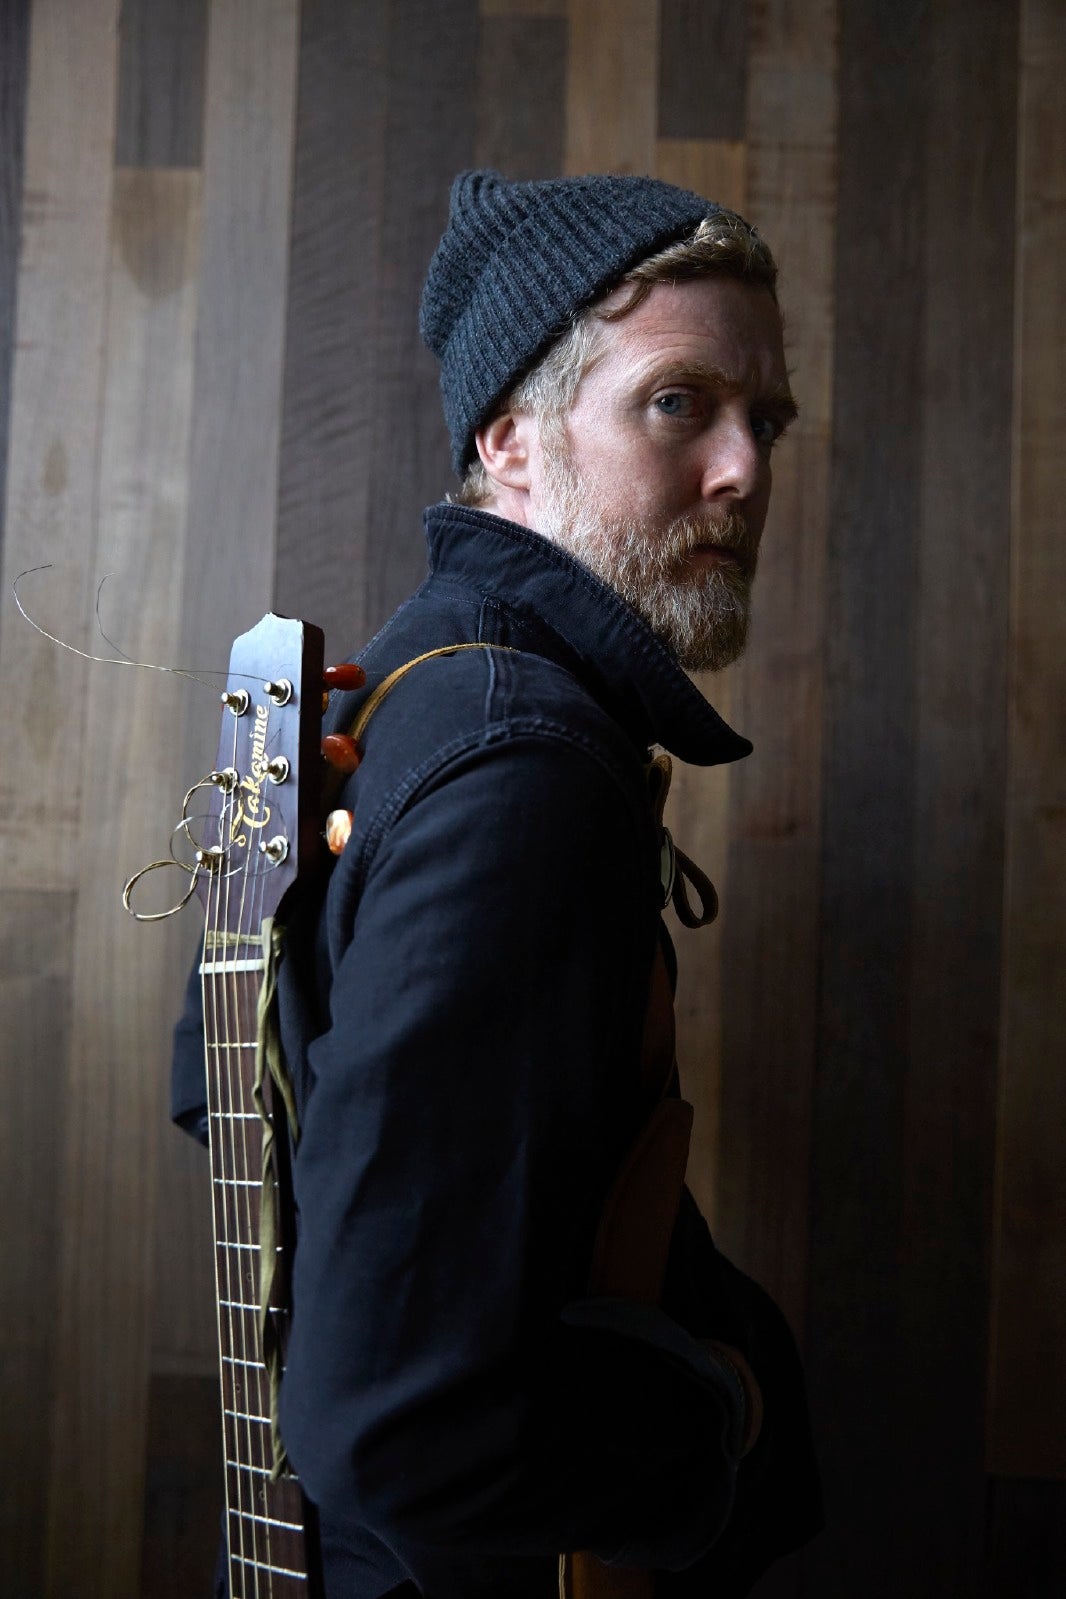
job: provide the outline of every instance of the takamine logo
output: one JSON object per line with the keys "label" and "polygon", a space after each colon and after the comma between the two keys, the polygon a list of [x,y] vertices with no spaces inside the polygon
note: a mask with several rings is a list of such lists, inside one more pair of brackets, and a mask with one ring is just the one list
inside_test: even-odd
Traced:
{"label": "takamine logo", "polygon": [[230,829],[231,844],[246,846],[249,838],[242,830],[245,826],[254,829],[262,829],[270,819],[272,809],[264,804],[260,815],[263,782],[266,775],[267,759],[265,755],[268,718],[269,714],[267,706],[257,704],[255,708],[255,722],[252,730],[250,772],[241,779],[237,792]]}

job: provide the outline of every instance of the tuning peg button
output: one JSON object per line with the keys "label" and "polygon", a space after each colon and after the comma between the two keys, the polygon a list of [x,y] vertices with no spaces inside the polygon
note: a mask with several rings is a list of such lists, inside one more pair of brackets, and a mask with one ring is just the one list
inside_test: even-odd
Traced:
{"label": "tuning peg button", "polygon": [[326,842],[332,854],[339,855],[343,852],[351,834],[353,822],[353,812],[339,809],[331,812],[326,821]]}
{"label": "tuning peg button", "polygon": [[366,674],[364,669],[356,663],[343,663],[323,669],[323,684],[326,691],[341,690],[356,690],[366,683]]}
{"label": "tuning peg button", "polygon": [[326,760],[337,770],[345,774],[353,773],[360,763],[361,754],[355,740],[346,734],[328,734],[322,741],[322,753]]}

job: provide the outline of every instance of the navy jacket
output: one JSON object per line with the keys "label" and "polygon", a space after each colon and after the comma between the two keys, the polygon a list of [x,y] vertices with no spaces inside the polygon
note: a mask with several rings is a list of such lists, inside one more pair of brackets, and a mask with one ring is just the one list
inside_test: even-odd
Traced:
{"label": "navy jacket", "polygon": [[[299,1217],[291,1340],[281,1406],[282,1433],[303,1486],[320,1511],[327,1594],[372,1599],[397,1589],[439,1599],[554,1594],[556,1553],[577,1548],[664,1571],[663,1594],[743,1594],[770,1561],[815,1530],[819,1504],[798,1363],[786,1325],[767,1297],[720,1256],[687,1195],[674,1240],[663,1310],[586,1297],[591,1244],[607,1187],[640,1123],[640,1041],[660,908],[659,843],[642,769],[652,742],[698,765],[731,760],[748,753],[630,607],[575,560],[534,533],[478,511],[443,504],[427,512],[428,578],[361,655],[369,687],[330,706],[332,728],[346,727],[367,692],[397,665],[445,644],[479,641],[507,647],[441,657],[415,667],[384,701],[369,724],[362,763],[335,803],[354,811],[353,835],[324,886],[293,912],[279,986],[283,1040],[301,1114],[294,1180]],[[735,1380],[700,1344],[712,1336],[745,1350],[765,1392],[762,1440],[737,1469],[741,1404]],[[188,1125],[203,1100],[196,1007],[179,1024],[174,1113]]]}

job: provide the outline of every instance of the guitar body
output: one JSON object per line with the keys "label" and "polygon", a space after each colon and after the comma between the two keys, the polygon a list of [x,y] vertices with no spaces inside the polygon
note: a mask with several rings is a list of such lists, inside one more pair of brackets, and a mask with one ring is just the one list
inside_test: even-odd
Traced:
{"label": "guitar body", "polygon": [[[264,1346],[274,1348],[283,1362],[287,1322],[285,1269],[288,1240],[272,1219],[287,1212],[276,1191],[286,1174],[285,1107],[261,1066],[259,999],[265,972],[263,926],[277,915],[299,873],[312,869],[321,848],[319,806],[322,636],[318,628],[270,614],[233,644],[209,814],[203,827],[198,890],[207,916],[202,962],[224,1450],[229,1583],[232,1599],[315,1599],[322,1589],[314,1563],[313,1515],[293,1475],[276,1476],[271,1377],[264,1363]],[[268,1210],[266,1244],[270,1259],[260,1259],[264,1210]],[[272,1151],[264,1181],[264,1140]]]}

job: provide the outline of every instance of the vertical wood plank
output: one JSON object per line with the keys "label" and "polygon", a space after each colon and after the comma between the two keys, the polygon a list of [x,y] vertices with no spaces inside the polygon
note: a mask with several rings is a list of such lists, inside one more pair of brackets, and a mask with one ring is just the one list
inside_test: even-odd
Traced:
{"label": "vertical wood plank", "polygon": [[657,119],[658,9],[646,0],[569,0],[570,47],[568,60],[565,171],[571,174],[601,171],[637,174],[653,173]]}
{"label": "vertical wood plank", "polygon": [[658,96],[658,133],[662,138],[699,139],[738,142],[746,136],[748,0],[660,0],[660,42]]}
{"label": "vertical wood plank", "polygon": [[0,1119],[0,1169],[5,1175],[5,1225],[0,1234],[0,1339],[4,1353],[0,1366],[0,1410],[5,1458],[10,1462],[0,1500],[0,1525],[6,1593],[26,1597],[43,1593],[45,1561],[41,1508],[46,1499],[50,1459],[47,1408],[53,1377],[59,1282],[57,1267],[60,1226],[59,1183],[65,1113],[64,1074],[69,1035],[74,894],[14,892],[0,895],[0,1011],[4,1032],[4,1111]]}
{"label": "vertical wood plank", "polygon": [[292,204],[292,227],[278,487],[277,596],[283,611],[312,620],[326,632],[327,645],[347,653],[369,635],[364,551],[373,529],[368,471],[373,445],[376,365],[374,345],[376,268],[380,259],[388,0],[371,0],[357,12],[342,0],[320,0],[302,11]]}
{"label": "vertical wood plank", "polygon": [[220,1398],[217,1377],[155,1376],[151,1383],[148,1414],[147,1455],[148,1460],[140,1580],[136,1590],[140,1599],[204,1599],[212,1592],[212,1578],[220,1536],[220,1515],[225,1500],[221,1452],[205,1458],[204,1439],[219,1431]]}
{"label": "vertical wood plank", "polygon": [[[963,0],[937,0],[930,13],[930,71],[925,196],[925,313],[922,394],[921,536],[914,579],[916,698],[912,916],[904,1122],[899,1364],[905,1380],[899,1403],[913,1462],[905,1480],[909,1556],[922,1593],[974,1593],[980,1584],[986,1495],[984,1442],[1004,839],[1006,652],[1010,557],[1010,449],[1012,365],[1013,229],[989,230],[989,215],[1014,213],[1017,23],[1014,6],[974,8]],[[975,439],[980,440],[981,466],[975,471]]]}
{"label": "vertical wood plank", "polygon": [[[3,576],[5,595],[19,572],[51,561],[55,570],[27,581],[25,599],[66,641],[87,646],[91,609],[98,432],[96,408],[100,386],[113,130],[117,0],[88,0],[73,13],[61,0],[38,0],[32,11],[26,126],[16,348],[12,379]],[[0,878],[8,887],[43,891],[73,888],[77,880],[78,768],[81,745],[85,672],[63,672],[70,660],[8,611],[0,637],[0,684],[8,727],[19,730],[19,760],[6,760],[0,773]]]}
{"label": "vertical wood plank", "polygon": [[199,167],[201,160],[204,100],[204,73],[209,0],[123,0],[121,15],[118,96],[116,123],[115,164],[120,167]]}
{"label": "vertical wood plank", "polygon": [[728,928],[724,930],[722,1127],[719,1236],[722,1246],[771,1290],[800,1334],[806,1309],[811,1102],[815,1067],[825,603],[833,346],[832,307],[837,105],[835,5],[824,0],[798,11],[778,0],[755,0],[750,7],[747,180],[744,214],[765,234],[778,262],[788,361],[801,416],[775,454],[773,499],[763,539],[749,650],[735,670],[734,716],[756,747],[753,756],[735,768],[731,788]]}
{"label": "vertical wood plank", "polygon": [[316,5],[304,14],[279,503],[277,594],[283,609],[314,618],[327,632],[327,649],[346,653],[363,642],[420,579],[426,566],[420,512],[452,485],[434,361],[420,343],[417,322],[422,280],[446,217],[450,182],[473,158],[477,56],[477,14],[473,0],[427,10],[408,0],[381,1],[357,12],[342,4]]}
{"label": "vertical wood plank", "polygon": [[[373,451],[368,467],[375,533],[367,552],[367,605],[371,625],[380,625],[421,579],[427,566],[420,519],[423,508],[454,486],[441,410],[438,364],[422,344],[418,329],[418,309],[426,270],[446,221],[448,191],[457,172],[470,165],[476,136],[477,0],[452,0],[447,8],[426,9],[419,0],[391,0],[381,224],[381,258],[376,285],[375,382],[377,397]],[[421,40],[417,55],[409,49],[412,36]]]}
{"label": "vertical wood plank", "polygon": [[[48,1514],[48,1594],[110,1595],[133,1591],[139,1566],[140,1514],[149,1341],[156,1130],[165,1102],[163,1064],[180,975],[174,964],[174,927],[144,928],[126,917],[118,897],[124,876],[158,854],[180,805],[179,749],[168,735],[178,686],[153,674],[98,668],[88,683],[79,838],[81,877],[74,928],[72,1035],[63,1157],[61,1275]],[[116,173],[111,240],[98,528],[100,557],[120,576],[114,587],[122,647],[138,659],[173,658],[178,644],[175,596],[183,579],[186,472],[191,406],[200,175],[174,171]]]}
{"label": "vertical wood plank", "polygon": [[808,1368],[826,1483],[828,1529],[804,1557],[808,1584],[875,1597],[926,1592],[906,1549],[906,1475],[912,1447],[904,1416],[907,1370],[900,1343],[904,1100],[907,1069],[915,762],[915,620],[911,603],[917,569],[923,454],[916,404],[923,382],[926,127],[930,54],[924,8],[900,11],[882,0],[857,0],[840,11],[834,400],[835,408],[826,593],[822,834],[822,923],[809,1252]]}
{"label": "vertical wood plank", "polygon": [[3,551],[5,494],[8,445],[11,371],[13,358],[23,172],[24,129],[30,21],[30,0],[15,0],[0,10],[0,557]]}
{"label": "vertical wood plank", "polygon": [[1062,977],[1066,948],[1066,734],[1061,713],[1066,697],[1066,561],[1062,533],[1063,490],[1066,483],[1066,377],[1062,363],[1066,331],[1066,118],[1061,87],[1066,66],[1066,13],[1052,0],[1025,0],[1022,9],[1017,305],[1014,398],[1014,499],[1012,515],[1007,886],[1004,931],[995,1276],[993,1290],[989,1454],[990,1469],[1003,1474],[1066,1475],[1066,1375],[1060,1355],[1066,1344],[1066,1201],[1062,1180],[1066,1095],[1062,1067],[1066,998]]}
{"label": "vertical wood plank", "polygon": [[562,169],[568,29],[564,17],[531,18],[516,16],[483,17],[479,33],[476,165],[495,168],[516,181],[557,176]]}
{"label": "vertical wood plank", "polygon": [[[297,0],[214,0],[210,10],[206,75],[201,263],[199,276],[186,580],[181,649],[182,660],[224,671],[232,638],[269,609],[274,591],[276,512],[298,30]],[[212,715],[185,717],[184,740],[187,768],[198,776],[211,767],[217,744],[217,719]]]}
{"label": "vertical wood plank", "polygon": [[694,191],[746,216],[748,185],[748,162],[747,143],[743,140],[659,138],[657,142],[655,175],[666,181]]}
{"label": "vertical wood plank", "polygon": [[480,13],[484,17],[506,16],[532,18],[565,17],[567,13],[568,0],[480,0]]}

